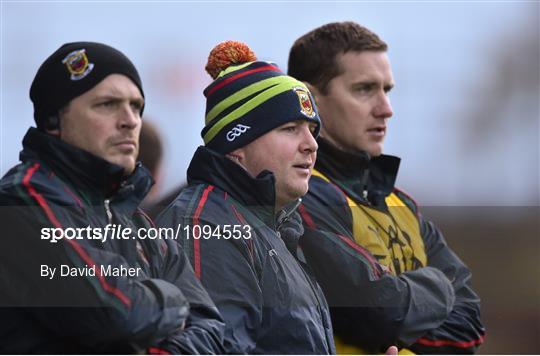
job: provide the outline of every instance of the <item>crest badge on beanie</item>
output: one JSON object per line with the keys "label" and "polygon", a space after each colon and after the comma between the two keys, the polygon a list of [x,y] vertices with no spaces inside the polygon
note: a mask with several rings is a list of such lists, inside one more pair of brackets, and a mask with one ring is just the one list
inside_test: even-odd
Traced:
{"label": "crest badge on beanie", "polygon": [[93,70],[94,64],[89,62],[85,49],[81,49],[72,52],[67,55],[62,61],[66,66],[68,70],[71,74],[71,80],[79,80],[83,78]]}
{"label": "crest badge on beanie", "polygon": [[38,128],[43,130],[54,129],[58,127],[58,112],[73,99],[92,89],[110,74],[122,74],[129,78],[138,88],[144,98],[141,80],[133,63],[121,52],[114,48],[104,44],[95,42],[74,42],[64,44],[43,62],[37,72],[30,89],[30,98],[34,105],[34,118]]}
{"label": "crest badge on beanie", "polygon": [[206,146],[218,152],[225,154],[243,146],[272,130],[288,122],[300,120],[314,121],[317,125],[314,135],[318,135],[321,123],[311,95],[305,84],[283,73],[274,63],[258,60],[252,50],[245,44],[235,41],[227,41],[219,44],[211,51],[205,68],[214,80],[203,92],[207,100],[206,109],[205,126],[201,133]]}

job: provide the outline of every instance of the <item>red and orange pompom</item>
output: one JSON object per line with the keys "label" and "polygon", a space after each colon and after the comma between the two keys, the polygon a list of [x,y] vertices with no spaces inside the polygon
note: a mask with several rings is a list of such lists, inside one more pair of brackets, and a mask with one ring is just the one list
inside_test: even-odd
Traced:
{"label": "red and orange pompom", "polygon": [[216,79],[220,72],[232,65],[256,61],[257,59],[255,53],[245,44],[241,42],[229,40],[219,44],[213,48],[209,55],[207,64],[205,68],[212,78]]}

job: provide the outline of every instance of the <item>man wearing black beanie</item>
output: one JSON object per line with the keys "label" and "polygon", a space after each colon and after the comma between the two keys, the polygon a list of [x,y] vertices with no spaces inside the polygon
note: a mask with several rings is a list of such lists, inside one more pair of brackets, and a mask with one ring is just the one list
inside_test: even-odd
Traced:
{"label": "man wearing black beanie", "polygon": [[153,223],[138,207],[153,182],[147,170],[136,162],[144,99],[141,81],[136,69],[129,59],[116,49],[100,43],[78,42],[63,45],[41,65],[32,84],[30,92],[37,128],[30,128],[24,138],[20,164],[12,168],[0,181],[0,219],[3,229],[0,257],[0,353],[194,353],[222,353],[223,322],[215,306],[195,276],[183,253],[173,241],[162,238],[149,238]]}

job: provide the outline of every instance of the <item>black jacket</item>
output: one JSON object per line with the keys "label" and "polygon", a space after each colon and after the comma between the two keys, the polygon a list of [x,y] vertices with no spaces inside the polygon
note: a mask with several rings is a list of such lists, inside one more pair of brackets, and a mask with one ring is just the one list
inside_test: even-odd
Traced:
{"label": "black jacket", "polygon": [[[216,308],[196,278],[185,256],[174,242],[163,239],[138,239],[136,233],[139,228],[151,228],[151,221],[137,207],[150,188],[152,180],[144,167],[138,166],[133,174],[124,180],[122,168],[35,129],[30,129],[23,140],[22,163],[11,169],[0,181],[0,217],[3,230],[0,257],[0,353],[130,353],[136,351],[186,353],[222,353],[223,324]],[[108,225],[132,229],[127,239],[109,239],[102,241],[90,238],[98,236],[95,232],[84,233],[86,227],[103,230]],[[81,239],[61,239],[55,243],[42,238],[52,234],[52,228],[63,229],[68,237],[68,228],[79,228]],[[43,273],[47,267],[56,268],[55,277]],[[59,275],[68,271],[78,276]]]}
{"label": "black jacket", "polygon": [[337,344],[353,345],[371,353],[382,352],[390,345],[398,345],[419,353],[472,353],[484,340],[484,328],[480,320],[480,300],[471,287],[471,274],[468,268],[448,246],[442,234],[433,223],[423,218],[413,200],[394,187],[400,158],[384,155],[371,160],[366,154],[349,154],[337,149],[323,139],[319,139],[318,157],[308,193],[301,208],[306,231],[300,243],[309,264],[315,272],[330,305]]}
{"label": "black jacket", "polygon": [[[276,218],[275,207],[274,175],[267,171],[254,178],[238,165],[225,157],[201,146],[195,153],[188,170],[188,185],[175,200],[157,219],[158,226],[173,227],[181,226],[182,236],[180,241],[193,265],[195,272],[218,307],[226,322],[225,344],[228,352],[235,353],[296,354],[322,354],[335,353],[327,305],[321,290],[306,268],[296,257],[297,242],[302,230],[300,218],[294,211],[295,207],[282,211]],[[228,235],[227,229],[235,229],[240,232],[238,240]]]}

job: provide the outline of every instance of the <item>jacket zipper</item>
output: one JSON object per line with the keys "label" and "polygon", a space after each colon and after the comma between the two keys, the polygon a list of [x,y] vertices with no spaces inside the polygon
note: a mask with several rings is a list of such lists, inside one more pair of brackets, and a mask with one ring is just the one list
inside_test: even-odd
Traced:
{"label": "jacket zipper", "polygon": [[293,206],[287,211],[287,209],[285,208],[281,210],[276,220],[277,224],[275,231],[278,232],[278,236],[279,235],[279,231],[278,231],[282,224],[286,222],[290,217],[292,214],[298,207],[301,203],[302,202],[302,198],[298,198]]}
{"label": "jacket zipper", "polygon": [[110,199],[106,199],[104,202],[104,205],[105,209],[108,219],[108,223],[111,224],[112,224],[112,213],[110,209]]}
{"label": "jacket zipper", "polygon": [[369,200],[368,199],[368,191],[367,182],[369,177],[369,173],[370,173],[369,169],[365,169],[363,173],[363,175],[361,179],[362,192],[362,196],[363,198],[367,203],[367,204],[371,206],[371,204]]}
{"label": "jacket zipper", "polygon": [[311,289],[314,297],[317,302],[317,310],[319,314],[322,325],[322,331],[326,342],[326,346],[329,354],[332,351],[331,344],[326,331],[326,324],[330,321],[325,317],[327,316],[323,311],[323,307],[318,292],[320,289],[315,286],[312,281],[310,276],[300,262],[298,264],[303,273],[305,278],[306,278],[307,282]]}
{"label": "jacket zipper", "polygon": [[[313,284],[313,282],[301,262],[297,260],[297,262],[308,284],[317,303],[317,311],[319,315],[323,330],[322,331],[325,339],[326,345],[328,352],[332,351],[330,344],[326,331],[325,321],[329,323],[323,310],[322,304],[318,293],[319,289]],[[280,236],[279,229],[283,223],[285,223],[302,202],[302,198],[298,198],[294,205],[289,209],[282,209],[277,219],[277,225],[276,232],[279,238]]]}

